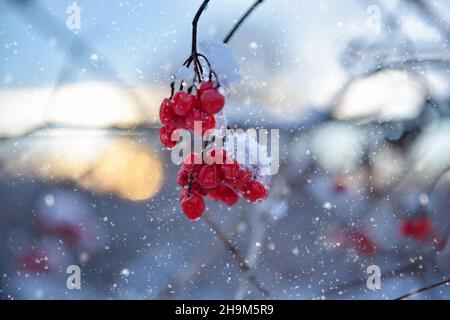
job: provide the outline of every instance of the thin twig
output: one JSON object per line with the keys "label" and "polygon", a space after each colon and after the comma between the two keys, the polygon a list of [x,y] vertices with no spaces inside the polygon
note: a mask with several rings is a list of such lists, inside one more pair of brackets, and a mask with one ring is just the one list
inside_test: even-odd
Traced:
{"label": "thin twig", "polygon": [[193,55],[197,53],[197,36],[198,22],[202,14],[206,8],[210,0],[204,0],[202,4],[194,17],[192,24],[192,50],[191,52]]}
{"label": "thin twig", "polygon": [[222,242],[226,246],[227,250],[231,253],[232,257],[236,259],[240,268],[243,273],[248,274],[247,279],[257,287],[264,296],[268,296],[269,294],[268,290],[260,283],[258,281],[253,273],[253,269],[249,266],[245,259],[238,249],[231,243],[231,241],[216,223],[212,219],[207,213],[203,214],[204,219]]}
{"label": "thin twig", "polygon": [[224,43],[228,43],[235,33],[239,28],[242,24],[250,15],[260,4],[264,2],[264,0],[257,0],[244,14],[238,21],[224,39],[223,41]]}
{"label": "thin twig", "polygon": [[192,22],[192,39],[191,56],[189,60],[194,62],[194,66],[196,74],[199,80],[200,81],[201,81],[203,72],[201,64],[198,59],[197,44],[197,37],[198,23],[200,18],[202,14],[206,8],[210,0],[204,0],[202,4],[198,10]]}
{"label": "thin twig", "polygon": [[445,285],[450,284],[450,279],[448,279],[441,282],[434,284],[428,286],[414,291],[397,298],[394,300],[404,300],[408,298],[427,291],[440,287]]}
{"label": "thin twig", "polygon": [[[259,214],[249,216],[246,210],[246,214],[250,219],[250,223],[252,224],[254,232],[250,243],[248,251],[247,256],[248,265],[253,269],[257,266],[257,262],[258,258],[261,253],[258,243],[262,243],[265,235],[267,221],[263,216],[262,212],[259,212]],[[248,287],[248,280],[252,273],[253,272],[246,272],[242,281],[235,295],[235,300],[240,300],[244,299],[245,295],[246,288]]]}

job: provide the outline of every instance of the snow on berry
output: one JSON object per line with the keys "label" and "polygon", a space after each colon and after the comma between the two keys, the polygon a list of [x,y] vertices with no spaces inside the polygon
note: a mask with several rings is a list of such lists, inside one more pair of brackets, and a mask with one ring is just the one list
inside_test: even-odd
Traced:
{"label": "snow on berry", "polygon": [[265,145],[259,144],[257,140],[248,131],[244,132],[236,131],[227,136],[224,148],[229,156],[230,155],[239,165],[241,167],[249,171],[255,178],[257,180],[263,184],[267,189],[270,188],[270,183],[272,172],[272,159],[268,154],[267,148]]}

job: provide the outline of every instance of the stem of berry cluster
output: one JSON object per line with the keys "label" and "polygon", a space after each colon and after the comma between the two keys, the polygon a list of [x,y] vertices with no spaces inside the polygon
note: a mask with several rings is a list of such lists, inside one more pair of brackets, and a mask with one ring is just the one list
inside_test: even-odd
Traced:
{"label": "stem of berry cluster", "polygon": [[[196,13],[192,22],[192,37],[191,54],[184,64],[185,66],[189,67],[192,62],[194,63],[194,68],[196,76],[200,82],[203,78],[203,69],[198,57],[204,58],[209,67],[210,71],[210,78],[214,73],[211,69],[209,62],[205,56],[198,53],[197,47],[198,23],[200,18],[207,6],[210,0],[204,0],[200,7]],[[240,27],[251,14],[258,6],[264,2],[264,0],[256,0],[248,10],[243,14],[230,31],[224,39],[223,42],[228,43]]]}
{"label": "stem of berry cluster", "polygon": [[198,10],[192,22],[192,39],[191,56],[188,58],[187,63],[188,67],[192,61],[193,63],[194,61],[194,67],[196,75],[197,76],[199,81],[201,81],[203,76],[203,72],[201,64],[199,61],[198,57],[199,55],[197,49],[197,39],[198,23],[200,18],[202,14],[206,8],[210,0],[204,0],[202,4]]}
{"label": "stem of berry cluster", "polygon": [[193,28],[192,33],[192,49],[191,53],[192,55],[197,54],[197,36],[198,22],[203,12],[208,4],[210,0],[204,0],[202,4],[194,17],[192,24]]}
{"label": "stem of berry cluster", "polygon": [[223,41],[224,43],[228,43],[233,36],[243,23],[258,6],[264,2],[264,0],[257,0],[241,17],[224,39]]}

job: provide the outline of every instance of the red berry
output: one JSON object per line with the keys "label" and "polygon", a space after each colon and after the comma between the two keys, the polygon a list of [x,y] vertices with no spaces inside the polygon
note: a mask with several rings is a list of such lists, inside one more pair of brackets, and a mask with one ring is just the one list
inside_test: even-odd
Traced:
{"label": "red berry", "polygon": [[256,181],[252,181],[247,184],[246,189],[243,195],[245,199],[246,199],[251,202],[256,202],[264,200],[267,196],[267,191],[264,186],[260,182]]}
{"label": "red berry", "polygon": [[221,148],[214,148],[206,153],[205,158],[205,162],[209,164],[214,164],[212,163],[219,164],[225,164],[227,161],[227,154],[225,149]]}
{"label": "red berry", "polygon": [[183,91],[178,91],[174,96],[173,101],[174,103],[173,108],[174,112],[178,115],[183,116],[187,115],[191,110],[197,106],[198,106],[199,102],[197,97],[191,94],[187,93]]}
{"label": "red berry", "polygon": [[207,189],[211,189],[216,187],[221,181],[221,173],[216,165],[206,165],[201,168],[201,169],[198,176],[198,181],[203,188]]}
{"label": "red berry", "polygon": [[[204,134],[206,130],[214,128],[216,123],[215,120],[214,116],[207,113],[203,111],[198,109],[195,109],[186,116],[186,128],[191,131],[194,131],[196,122],[200,123],[196,125],[201,125],[201,131],[202,129],[201,135],[203,135]],[[201,133],[199,132],[195,132],[199,134]]]}
{"label": "red berry", "polygon": [[200,195],[194,194],[187,194],[183,199],[181,202],[181,206],[182,210],[189,220],[190,219],[191,221],[195,221],[199,219],[203,213],[205,209],[205,204],[204,200]]}
{"label": "red berry", "polygon": [[247,185],[252,181],[252,177],[251,173],[247,170],[243,169],[239,171],[239,175],[237,179],[233,180],[227,179],[225,182],[236,190],[241,192],[245,192],[247,189]]}
{"label": "red berry", "polygon": [[173,109],[173,102],[169,99],[165,98],[161,104],[159,114],[160,120],[163,125],[166,125],[173,122],[175,120],[176,116]]}
{"label": "red berry", "polygon": [[225,178],[231,180],[235,180],[239,175],[239,165],[236,163],[226,164],[226,163],[222,165],[222,171]]}
{"label": "red berry", "polygon": [[179,116],[175,114],[175,117],[173,121],[172,121],[174,125],[178,128],[183,129],[187,129],[186,122],[186,121],[185,117],[181,116]]}
{"label": "red berry", "polygon": [[172,140],[172,136],[173,132],[178,129],[173,125],[167,125],[160,128],[160,140],[163,145],[167,148],[171,149],[177,145],[178,139],[174,140]]}
{"label": "red berry", "polygon": [[192,153],[185,157],[182,163],[182,169],[187,172],[190,173],[194,165],[203,163],[202,162],[202,158],[199,154],[195,153]]}
{"label": "red berry", "polygon": [[430,237],[432,232],[432,225],[430,219],[427,217],[417,217],[419,218],[403,220],[401,223],[401,234],[405,237],[410,237],[414,238],[418,240],[424,240]]}
{"label": "red berry", "polygon": [[207,82],[202,82],[198,88],[197,91],[198,96],[200,97],[205,91],[210,89],[214,89],[214,83],[211,81],[205,81]]}
{"label": "red berry", "polygon": [[230,187],[223,185],[218,185],[218,186],[209,192],[208,196],[212,199],[216,201],[219,201],[229,206],[233,206],[238,202],[239,198],[239,197],[234,190],[233,191]]}
{"label": "red berry", "polygon": [[225,100],[223,96],[216,90],[212,89],[208,89],[203,92],[200,98],[200,105],[201,109],[210,114],[215,114],[221,111],[224,106],[225,102]]}
{"label": "red berry", "polygon": [[198,181],[192,181],[191,184],[191,190],[194,192],[200,194],[198,195],[206,196],[208,194],[208,190],[206,190],[203,186],[202,187]]}
{"label": "red berry", "polygon": [[188,171],[182,170],[178,173],[177,178],[177,185],[182,186],[184,186],[183,187],[188,185],[189,175]]}

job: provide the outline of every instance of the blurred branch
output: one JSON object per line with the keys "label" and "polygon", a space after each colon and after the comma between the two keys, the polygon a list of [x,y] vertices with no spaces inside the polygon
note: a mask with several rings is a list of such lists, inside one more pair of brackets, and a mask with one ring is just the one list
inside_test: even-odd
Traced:
{"label": "blurred branch", "polygon": [[[30,1],[8,0],[7,3],[10,3],[20,13],[27,23],[31,24],[34,30],[46,39],[49,38],[54,38],[58,39],[57,48],[65,53],[69,52],[68,57],[78,64],[81,67],[85,67],[86,61],[90,61],[88,58],[91,53],[95,52],[99,55],[104,56],[93,48],[81,35],[77,35],[65,28],[65,24],[60,21],[52,15],[41,5],[39,1]],[[115,80],[120,82],[121,80],[114,66],[106,61],[106,59],[102,59],[100,68],[94,69],[97,72],[103,72],[106,76],[111,77]]]}
{"label": "blurred branch", "polygon": [[214,258],[221,252],[215,248],[217,247],[211,246],[208,250],[199,256],[194,259],[194,264],[186,275],[183,273],[178,276],[171,288],[167,288],[161,291],[156,295],[156,299],[161,300],[166,299],[184,289],[183,287],[189,282],[192,283],[195,279],[197,277],[201,274],[200,271],[205,265],[209,260]]}
{"label": "blurred branch", "polygon": [[234,259],[237,261],[240,268],[243,273],[248,274],[247,279],[256,286],[263,295],[264,296],[268,296],[269,294],[268,290],[260,283],[258,281],[255,276],[252,272],[253,270],[246,261],[245,259],[238,249],[233,245],[231,241],[216,223],[212,219],[207,213],[203,214],[204,219],[215,233],[216,235],[223,243]]}
{"label": "blurred branch", "polygon": [[[416,271],[421,271],[418,264],[414,262],[414,264],[407,265],[394,270],[382,273],[381,278],[384,280],[399,276],[403,274],[404,273],[410,273]],[[367,280],[365,279],[361,279],[363,280],[359,280],[344,284],[333,288],[325,292],[324,295],[327,297],[332,294],[345,290],[350,289],[356,287],[364,286],[365,285]]]}
{"label": "blurred branch", "polygon": [[223,41],[224,43],[228,43],[243,23],[251,14],[258,6],[264,2],[264,0],[257,0],[243,15],[234,26],[231,31],[227,34]]}
{"label": "blurred branch", "polygon": [[[245,215],[250,218],[250,222],[253,227],[253,234],[250,241],[247,256],[248,265],[253,269],[257,267],[258,258],[261,252],[260,247],[257,243],[262,244],[266,232],[266,220],[264,217],[262,212],[259,212],[256,214],[249,215],[247,210]],[[245,293],[249,279],[252,274],[252,270],[250,270],[245,273],[245,277],[239,286],[235,296],[235,300],[241,300],[245,298]]]}
{"label": "blurred branch", "polygon": [[[176,280],[172,287],[173,288],[168,288],[159,292],[156,299],[166,299],[172,295],[182,290],[186,290],[185,286],[188,282],[192,284],[196,278],[200,276],[201,274],[200,270],[206,267],[206,264],[217,258],[220,254],[222,250],[217,250],[216,246],[211,246],[204,252],[195,258],[190,270],[187,275],[183,272]],[[236,225],[231,229],[235,229],[237,227]]]}
{"label": "blurred branch", "polygon": [[419,289],[404,295],[395,299],[396,300],[404,300],[408,298],[427,291],[440,287],[446,285],[450,284],[450,279],[447,279],[443,281],[426,287]]}
{"label": "blurred branch", "polygon": [[[109,63],[106,57],[102,53],[97,50],[86,40],[80,34],[76,35],[64,28],[64,24],[48,12],[38,1],[28,0],[7,0],[7,3],[15,7],[22,16],[26,22],[30,24],[37,33],[44,37],[54,38],[58,39],[57,49],[67,54],[64,62],[57,80],[54,86],[53,92],[56,92],[64,80],[65,68],[68,65],[67,60],[74,62],[81,68],[86,68],[86,62],[90,62],[89,56],[94,52],[98,55],[103,57],[102,61],[97,63],[98,67],[91,69],[92,71],[112,79],[122,86],[127,88],[127,84],[119,74],[114,65]],[[134,100],[137,106],[142,107],[144,104],[139,96],[130,90],[126,90],[132,100]]]}
{"label": "blurred branch", "polygon": [[446,22],[444,18],[437,13],[430,5],[430,4],[423,0],[407,0],[418,8],[420,12],[422,12],[425,17],[449,39],[450,39],[450,25]]}

